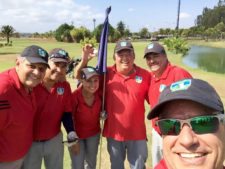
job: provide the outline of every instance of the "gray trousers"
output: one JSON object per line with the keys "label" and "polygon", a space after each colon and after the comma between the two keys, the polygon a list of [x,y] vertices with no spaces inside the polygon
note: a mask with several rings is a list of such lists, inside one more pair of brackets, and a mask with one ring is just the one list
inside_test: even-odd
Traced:
{"label": "gray trousers", "polygon": [[21,169],[23,162],[25,157],[22,157],[22,158],[15,161],[9,162],[0,162],[0,169]]}
{"label": "gray trousers", "polygon": [[42,159],[44,160],[45,168],[48,169],[63,169],[63,162],[64,148],[62,143],[63,137],[61,132],[53,138],[47,141],[41,142],[33,142],[32,146],[24,161],[23,169],[41,169]]}
{"label": "gray trousers", "polygon": [[72,153],[69,148],[70,155],[72,162],[72,169],[96,169],[96,164],[98,149],[99,142],[100,136],[100,134],[98,134],[96,135],[85,139],[81,139],[79,140],[80,148],[80,153],[76,155],[72,154]]}
{"label": "gray trousers", "polygon": [[127,158],[131,169],[145,169],[145,164],[148,155],[147,144],[146,140],[141,140],[121,141],[117,141],[111,138],[107,138],[107,146],[110,157],[111,167],[111,169],[124,169],[124,163],[127,153]]}

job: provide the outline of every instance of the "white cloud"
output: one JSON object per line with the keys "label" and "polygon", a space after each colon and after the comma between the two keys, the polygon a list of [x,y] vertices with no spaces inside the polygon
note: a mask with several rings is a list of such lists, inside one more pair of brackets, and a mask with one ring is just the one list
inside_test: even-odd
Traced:
{"label": "white cloud", "polygon": [[135,9],[133,8],[129,8],[128,11],[131,12],[135,11]]}
{"label": "white cloud", "polygon": [[190,14],[183,12],[180,13],[180,18],[190,18]]}
{"label": "white cloud", "polygon": [[9,24],[13,26],[18,32],[45,32],[51,30],[55,30],[60,24],[65,23],[70,24],[72,21],[74,24],[74,26],[79,26],[83,25],[90,29],[93,29],[93,18],[100,19],[104,18],[104,13],[97,13],[89,6],[81,5],[77,4],[74,0],[19,0],[8,0],[6,1],[1,1],[0,10],[1,10],[0,21],[0,26]]}

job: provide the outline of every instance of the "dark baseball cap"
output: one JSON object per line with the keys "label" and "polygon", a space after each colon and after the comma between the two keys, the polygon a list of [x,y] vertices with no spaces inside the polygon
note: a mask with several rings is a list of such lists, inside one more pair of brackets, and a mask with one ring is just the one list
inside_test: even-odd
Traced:
{"label": "dark baseball cap", "polygon": [[130,50],[134,51],[132,50],[134,50],[132,43],[128,40],[124,39],[123,40],[119,40],[116,44],[114,51],[114,53],[116,53],[120,51],[125,49]]}
{"label": "dark baseball cap", "polygon": [[45,50],[39,46],[33,45],[30,46],[26,47],[23,51],[20,56],[23,57],[24,57],[31,63],[42,63],[47,64],[48,67],[48,58],[49,56],[46,50]]}
{"label": "dark baseball cap", "polygon": [[144,54],[144,58],[145,58],[147,54],[152,53],[162,54],[166,54],[164,47],[160,44],[156,42],[152,42],[146,46]]}
{"label": "dark baseball cap", "polygon": [[87,80],[94,76],[99,76],[99,74],[95,68],[90,66],[86,67],[81,69],[81,79],[83,79]]}
{"label": "dark baseball cap", "polygon": [[178,81],[165,88],[160,95],[159,101],[157,105],[150,111],[147,117],[148,119],[152,119],[159,116],[161,112],[160,110],[162,109],[165,104],[171,101],[180,100],[190,100],[196,102],[219,112],[224,113],[224,108],[221,99],[216,91],[208,82],[198,79],[183,79],[185,80]]}
{"label": "dark baseball cap", "polygon": [[67,63],[71,60],[70,59],[68,52],[67,52],[64,50],[60,48],[54,48],[56,49],[52,49],[49,53],[49,59],[54,62],[63,62]]}

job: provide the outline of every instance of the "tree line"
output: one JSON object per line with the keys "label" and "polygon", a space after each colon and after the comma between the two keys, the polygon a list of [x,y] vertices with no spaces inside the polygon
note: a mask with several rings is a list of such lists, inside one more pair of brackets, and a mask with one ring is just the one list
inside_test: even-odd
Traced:
{"label": "tree line", "polygon": [[[201,15],[197,16],[195,22],[195,26],[191,27],[187,29],[177,29],[179,30],[168,28],[162,28],[154,32],[149,32],[148,28],[144,27],[138,32],[131,32],[126,26],[123,21],[119,21],[115,28],[111,25],[109,25],[109,39],[108,37],[109,42],[114,42],[123,37],[129,38],[133,40],[140,39],[148,39],[157,40],[162,38],[177,37],[182,37],[187,39],[192,38],[196,38],[208,40],[209,39],[225,39],[225,0],[219,0],[217,5],[212,9],[205,7],[203,10]],[[99,43],[101,31],[104,24],[100,24],[92,31],[83,26],[79,27],[76,27],[70,24],[62,23],[56,30],[43,33],[36,32],[30,35],[30,37],[37,38],[54,38],[58,41],[83,43],[87,39],[93,39]],[[1,26],[1,31],[0,36],[6,38],[7,40],[6,44],[10,44],[9,38],[13,36],[16,37],[20,37],[20,33],[15,32],[15,30],[12,26],[8,25]]]}

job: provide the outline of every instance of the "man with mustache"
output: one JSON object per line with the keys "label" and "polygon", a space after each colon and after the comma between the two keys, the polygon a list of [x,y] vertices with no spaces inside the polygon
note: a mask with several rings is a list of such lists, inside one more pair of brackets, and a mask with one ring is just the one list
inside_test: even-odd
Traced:
{"label": "man with mustache", "polygon": [[[151,72],[152,77],[148,95],[151,108],[154,108],[158,101],[160,93],[165,87],[176,81],[181,80],[185,78],[191,78],[192,76],[185,70],[177,66],[172,65],[169,61],[165,50],[163,46],[160,44],[156,42],[152,42],[146,46],[144,54],[144,58],[146,59],[146,62]],[[162,140],[160,136],[158,128],[155,125],[155,119],[153,119],[152,122],[152,128],[153,126],[152,133],[152,163],[153,167],[159,162],[162,157]]]}

